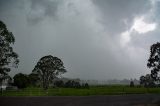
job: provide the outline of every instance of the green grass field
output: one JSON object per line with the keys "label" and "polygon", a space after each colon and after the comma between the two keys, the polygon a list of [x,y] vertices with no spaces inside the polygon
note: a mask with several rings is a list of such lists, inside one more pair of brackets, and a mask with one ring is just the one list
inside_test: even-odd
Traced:
{"label": "green grass field", "polygon": [[149,93],[160,94],[160,88],[150,88],[138,87],[134,87],[132,88],[128,86],[116,85],[110,85],[108,86],[92,86],[88,89],[84,89],[68,88],[49,88],[48,90],[44,90],[41,88],[39,88],[31,87],[19,90],[8,90],[2,92],[4,93],[0,95],[2,96],[81,96],[98,95],[115,95],[132,94],[145,94]]}

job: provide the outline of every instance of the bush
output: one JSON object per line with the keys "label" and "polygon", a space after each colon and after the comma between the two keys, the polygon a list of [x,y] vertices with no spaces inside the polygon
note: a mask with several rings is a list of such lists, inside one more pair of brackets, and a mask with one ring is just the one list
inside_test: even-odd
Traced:
{"label": "bush", "polygon": [[64,87],[64,82],[61,80],[57,81],[55,81],[54,84],[56,87]]}
{"label": "bush", "polygon": [[75,81],[70,80],[65,83],[65,87],[70,88],[81,88],[81,87],[80,83]]}
{"label": "bush", "polygon": [[86,88],[89,89],[89,84],[87,83],[83,83],[82,86],[82,88]]}
{"label": "bush", "polygon": [[65,88],[66,86],[67,88],[72,87],[72,83],[70,79],[69,82],[68,80],[65,84]]}
{"label": "bush", "polygon": [[85,88],[89,89],[89,84],[87,83],[85,83]]}

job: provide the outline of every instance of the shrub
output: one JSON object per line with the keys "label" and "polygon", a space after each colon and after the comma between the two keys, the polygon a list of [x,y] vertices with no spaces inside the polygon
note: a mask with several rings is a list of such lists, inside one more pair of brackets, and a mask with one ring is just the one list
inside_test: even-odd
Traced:
{"label": "shrub", "polygon": [[56,87],[64,87],[64,82],[61,80],[57,81],[55,81],[54,84]]}

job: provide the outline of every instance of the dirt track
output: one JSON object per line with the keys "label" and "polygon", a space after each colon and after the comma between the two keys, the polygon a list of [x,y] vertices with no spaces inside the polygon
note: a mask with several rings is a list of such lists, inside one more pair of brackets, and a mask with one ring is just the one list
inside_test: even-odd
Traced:
{"label": "dirt track", "polygon": [[44,97],[0,97],[0,106],[160,106],[160,95],[148,94],[145,94],[141,95],[120,95],[114,96],[116,95],[108,96],[62,96]]}

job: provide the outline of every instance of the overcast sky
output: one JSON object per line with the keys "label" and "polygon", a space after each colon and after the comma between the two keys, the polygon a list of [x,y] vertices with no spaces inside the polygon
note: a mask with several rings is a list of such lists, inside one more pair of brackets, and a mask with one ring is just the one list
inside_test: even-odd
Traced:
{"label": "overcast sky", "polygon": [[19,54],[20,62],[18,69],[13,69],[10,74],[13,75],[20,72],[28,74],[30,73],[40,58],[46,55],[51,55],[59,57],[64,63],[64,65],[68,71],[64,76],[72,78],[91,79],[105,80],[108,79],[139,78],[140,76],[150,72],[146,65],[149,57],[150,46],[154,43],[160,41],[160,30],[159,26],[160,20],[160,0],[0,0],[0,19],[6,24],[8,28],[14,35],[16,39],[14,47],[15,51]]}

